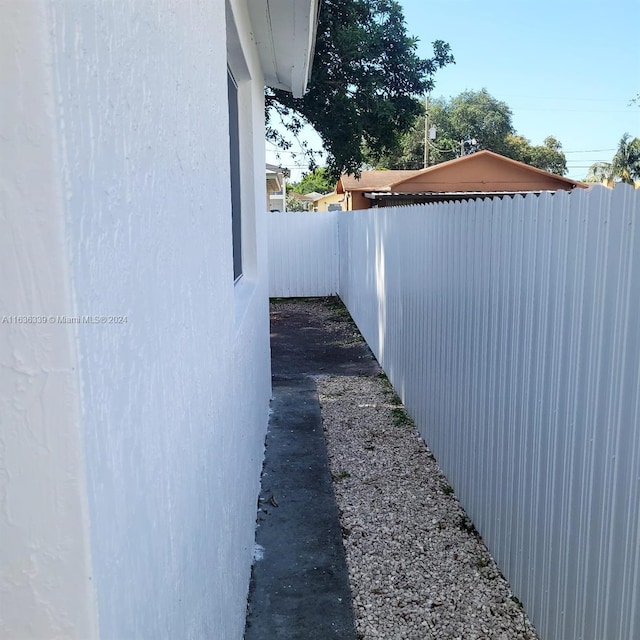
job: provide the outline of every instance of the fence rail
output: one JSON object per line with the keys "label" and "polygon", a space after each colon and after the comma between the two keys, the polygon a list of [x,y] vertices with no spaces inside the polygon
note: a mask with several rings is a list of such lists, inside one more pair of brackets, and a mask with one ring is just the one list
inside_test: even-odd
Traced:
{"label": "fence rail", "polygon": [[580,192],[341,213],[337,219],[340,261],[339,293],[411,413],[465,507],[544,639],[591,640],[640,637],[640,194],[626,188]]}

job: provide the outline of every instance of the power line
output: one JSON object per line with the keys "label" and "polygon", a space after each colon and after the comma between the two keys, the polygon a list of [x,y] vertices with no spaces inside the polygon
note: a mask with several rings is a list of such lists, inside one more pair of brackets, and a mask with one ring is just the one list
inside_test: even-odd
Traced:
{"label": "power line", "polygon": [[614,148],[610,148],[612,149],[593,149],[585,150],[567,151],[561,150],[564,154],[571,153],[593,153],[608,152],[617,150]]}
{"label": "power line", "polygon": [[532,99],[555,100],[581,101],[592,102],[628,102],[628,98],[605,98],[579,97],[571,96],[572,97],[557,96],[524,95],[520,94],[504,94],[505,97],[513,98]]}
{"label": "power line", "polygon": [[535,108],[514,106],[510,105],[511,110],[514,112],[554,112],[577,113],[605,113],[609,114],[618,113],[631,113],[633,108],[630,107],[625,109],[608,109],[604,108],[600,109],[589,109],[553,107]]}

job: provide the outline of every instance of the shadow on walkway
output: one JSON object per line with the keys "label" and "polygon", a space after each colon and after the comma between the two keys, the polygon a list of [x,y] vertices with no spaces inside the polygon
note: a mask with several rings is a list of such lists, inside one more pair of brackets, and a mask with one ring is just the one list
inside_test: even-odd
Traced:
{"label": "shadow on walkway", "polygon": [[325,374],[340,375],[375,375],[380,368],[338,299],[329,298],[322,302],[329,313],[328,320],[314,315],[313,308],[278,300],[271,304],[271,336],[273,401],[267,437],[257,520],[256,545],[257,560],[252,571],[245,640],[355,640],[355,634],[348,576],[338,514],[329,467],[319,404],[314,376]]}

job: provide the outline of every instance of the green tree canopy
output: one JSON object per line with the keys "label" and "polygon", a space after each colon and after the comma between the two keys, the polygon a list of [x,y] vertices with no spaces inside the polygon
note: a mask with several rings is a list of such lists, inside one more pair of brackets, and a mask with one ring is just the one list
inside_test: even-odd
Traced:
{"label": "green tree canopy", "polygon": [[304,195],[312,192],[323,193],[329,193],[333,191],[336,181],[329,177],[326,167],[321,167],[314,170],[303,175],[302,179],[298,183],[290,182],[289,186],[292,191]]}
{"label": "green tree canopy", "polygon": [[449,128],[447,132],[456,142],[475,139],[477,141],[475,146],[479,149],[486,149],[504,154],[508,149],[505,140],[508,135],[515,133],[512,121],[512,112],[506,103],[491,96],[485,88],[477,92],[471,91],[466,91],[453,98],[444,109],[444,115],[448,120]]}
{"label": "green tree canopy", "polygon": [[506,139],[507,148],[504,155],[535,167],[560,175],[564,175],[567,171],[566,157],[562,151],[562,146],[560,142],[552,136],[545,138],[543,145],[533,146],[530,141],[522,136],[516,135],[509,135]]}
{"label": "green tree canopy", "polygon": [[[436,140],[430,141],[429,164],[436,164],[459,157],[464,152],[487,149],[551,172],[563,175],[566,171],[566,160],[558,140],[549,135],[541,146],[533,146],[527,138],[517,135],[512,120],[512,113],[508,105],[492,96],[484,88],[479,91],[466,91],[450,99],[438,98],[429,102],[428,123],[436,128]],[[417,116],[408,132],[401,136],[400,143],[396,149],[381,154],[365,147],[365,154],[370,165],[380,168],[399,169],[416,169],[424,167],[425,116],[423,107],[421,115]]]}
{"label": "green tree canopy", "polygon": [[634,180],[640,180],[640,139],[636,137],[632,139],[629,133],[625,133],[619,142],[617,151],[612,160],[614,175],[620,178],[621,181],[628,184],[634,184]]}
{"label": "green tree canopy", "polygon": [[598,162],[591,166],[585,180],[588,182],[613,181],[619,181],[633,185],[635,181],[640,180],[640,139],[636,137],[632,139],[630,133],[625,133],[620,140],[615,155],[610,163],[604,162]]}
{"label": "green tree canopy", "polygon": [[583,181],[591,183],[598,182],[606,182],[613,181],[614,177],[611,162],[596,162],[590,166],[587,175]]}
{"label": "green tree canopy", "polygon": [[306,211],[307,209],[304,202],[291,195],[288,193],[286,197],[286,207],[287,211]]}
{"label": "green tree canopy", "polygon": [[[448,44],[438,40],[433,43],[434,53],[433,58],[423,59],[417,55],[417,39],[407,34],[402,10],[397,0],[323,0],[320,12],[313,69],[307,93],[299,99],[284,91],[268,89],[266,95],[267,137],[283,148],[291,148],[291,143],[277,127],[278,119],[282,121],[289,133],[296,136],[307,122],[311,124],[321,137],[327,156],[328,173],[336,179],[342,171],[358,173],[364,160],[363,141],[369,149],[382,153],[397,146],[398,138],[412,123],[421,110],[420,101],[415,98],[433,88],[432,76],[438,68],[454,61]],[[307,154],[313,164],[313,153],[307,149]]]}

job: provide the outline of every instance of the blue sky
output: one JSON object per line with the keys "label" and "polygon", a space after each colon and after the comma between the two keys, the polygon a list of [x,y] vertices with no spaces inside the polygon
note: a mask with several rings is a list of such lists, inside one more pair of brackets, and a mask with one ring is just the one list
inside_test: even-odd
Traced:
{"label": "blue sky", "polygon": [[[582,179],[593,161],[610,161],[619,140],[625,132],[640,138],[640,106],[629,106],[630,100],[640,92],[640,0],[610,0],[606,3],[538,0],[400,0],[405,16],[408,34],[419,37],[419,54],[425,58],[431,56],[431,42],[439,38],[449,43],[457,63],[437,71],[431,97],[451,97],[465,90],[487,89],[491,95],[506,102],[511,107],[515,129],[536,144],[541,144],[547,135],[553,135],[561,142],[568,161],[569,177]],[[297,163],[284,155],[279,162],[291,166]],[[276,161],[271,152],[267,153],[268,162]]]}

